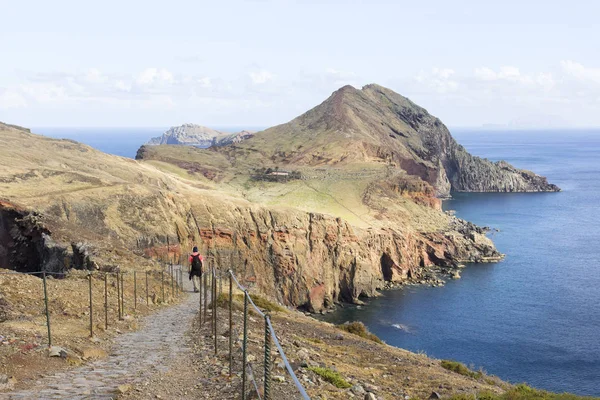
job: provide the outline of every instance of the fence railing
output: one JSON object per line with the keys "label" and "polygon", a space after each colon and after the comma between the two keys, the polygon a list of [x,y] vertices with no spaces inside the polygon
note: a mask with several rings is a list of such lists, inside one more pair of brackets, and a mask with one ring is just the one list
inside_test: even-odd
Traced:
{"label": "fence railing", "polygon": [[[271,350],[274,343],[285,366],[301,397],[306,400],[310,399],[291,366],[278,339],[269,314],[258,307],[250,296],[247,288],[240,283],[231,269],[222,274],[213,267],[209,272],[202,275],[200,286],[198,319],[201,326],[208,322],[209,289],[211,304],[210,326],[211,335],[214,339],[214,355],[218,353],[217,302],[219,293],[223,293],[223,278],[228,279],[228,309],[229,341],[228,345],[229,359],[229,375],[233,374],[234,359],[233,354],[233,298],[234,284],[243,294],[244,303],[243,314],[243,333],[241,346],[242,358],[242,378],[241,399],[246,400],[248,396],[247,385],[252,384],[259,400],[271,400]],[[89,272],[79,276],[88,281],[89,336],[94,337],[94,322],[103,321],[105,330],[115,321],[109,317],[110,301],[117,302],[116,318],[121,322],[126,317],[125,288],[133,289],[133,304],[126,305],[137,311],[140,286],[145,295],[146,306],[150,307],[150,299],[157,296],[158,292],[163,303],[167,300],[169,290],[171,298],[184,292],[183,266],[167,263],[162,271],[102,272]],[[251,307],[264,321],[264,348],[262,397],[252,364],[248,359],[248,317]],[[50,310],[50,302],[53,298],[53,293],[48,284],[48,277],[53,275],[71,280],[70,274],[38,271],[25,273],[31,275],[37,275],[41,277],[40,291],[43,296],[43,306],[49,347],[53,345],[52,322],[53,316]],[[97,298],[99,292],[103,297],[103,319],[95,316],[94,311],[99,302],[93,298],[95,293]],[[12,272],[0,272],[0,276],[5,275],[24,275],[24,273]],[[116,288],[116,293],[111,293],[109,286]]]}
{"label": "fence railing", "polygon": [[[105,272],[97,271],[75,271],[83,273],[74,276],[83,280],[87,280],[87,288],[82,288],[84,297],[87,297],[88,303],[87,307],[89,314],[89,336],[94,337],[94,324],[101,327],[103,323],[105,330],[114,323],[114,319],[109,318],[109,310],[116,300],[116,312],[114,317],[119,321],[123,321],[126,315],[126,300],[125,291],[131,288],[133,292],[133,304],[127,304],[135,312],[138,308],[138,289],[145,293],[145,305],[150,308],[150,299],[159,297],[156,292],[160,293],[160,299],[165,303],[170,288],[170,297],[173,298],[177,295],[183,293],[183,275],[182,266],[178,267],[171,264],[165,264],[163,270],[159,271]],[[23,272],[11,271],[9,272],[0,272],[0,276],[14,276],[31,275],[40,277],[40,302],[43,306],[43,316],[45,320],[47,335],[47,343],[50,348],[53,344],[53,314],[50,309],[50,304],[57,296],[49,287],[48,278],[52,276],[73,281],[73,274],[66,272],[59,273],[43,271]],[[103,307],[103,318],[95,315],[98,306]],[[94,295],[100,293],[103,297],[103,301],[94,300]],[[138,272],[143,278],[142,282],[138,282]],[[110,287],[116,288],[116,293],[108,288]]]}
{"label": "fence railing", "polygon": [[[207,322],[207,294],[209,289],[212,300],[210,322],[211,335],[214,339],[214,351],[216,356],[218,351],[217,332],[217,307],[218,293],[223,293],[222,286],[223,277],[229,280],[228,309],[229,341],[228,345],[229,359],[229,374],[233,375],[233,296],[234,284],[243,294],[244,301],[243,316],[243,333],[241,346],[242,356],[242,372],[241,399],[246,400],[249,394],[247,390],[248,383],[253,385],[256,396],[261,400],[271,400],[271,360],[271,351],[273,342],[281,357],[287,371],[302,398],[306,400],[310,400],[303,386],[298,379],[288,360],[274,329],[269,313],[260,309],[255,303],[248,292],[248,288],[242,286],[231,269],[224,274],[220,273],[213,267],[202,276],[200,299],[199,319],[201,326]],[[248,317],[251,307],[264,321],[264,350],[263,371],[264,375],[262,397],[251,362],[248,359]],[[206,286],[210,283],[210,289]]]}

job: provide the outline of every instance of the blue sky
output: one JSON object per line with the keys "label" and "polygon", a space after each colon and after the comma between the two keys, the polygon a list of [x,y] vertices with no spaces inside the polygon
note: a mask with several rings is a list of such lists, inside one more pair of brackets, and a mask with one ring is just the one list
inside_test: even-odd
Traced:
{"label": "blue sky", "polygon": [[517,127],[600,126],[600,29],[596,20],[600,12],[600,1],[433,1],[209,1],[8,1],[0,0],[0,121],[29,126],[169,126],[189,122],[213,126],[266,126],[285,122],[324,100],[331,92],[348,83],[358,88],[369,83],[379,83],[407,96],[451,126],[507,125]]}

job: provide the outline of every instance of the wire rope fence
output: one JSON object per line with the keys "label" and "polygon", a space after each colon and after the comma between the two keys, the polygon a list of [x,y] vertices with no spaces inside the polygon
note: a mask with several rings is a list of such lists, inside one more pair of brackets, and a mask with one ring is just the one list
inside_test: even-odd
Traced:
{"label": "wire rope fence", "polygon": [[[183,293],[183,267],[164,262],[162,270],[130,271],[115,271],[111,272],[97,271],[73,270],[66,272],[52,272],[44,271],[22,272],[12,271],[0,272],[0,285],[18,285],[18,282],[10,278],[28,275],[40,278],[38,291],[33,293],[33,305],[27,316],[20,315],[21,320],[30,320],[35,324],[42,317],[45,325],[44,334],[48,347],[52,347],[55,342],[56,331],[64,331],[65,325],[73,323],[68,319],[87,319],[87,331],[89,337],[94,337],[98,328],[106,330],[111,326],[116,325],[117,321],[123,321],[144,305],[146,310],[150,310],[152,305],[165,304]],[[61,288],[57,281],[71,282],[69,286]],[[75,304],[78,300],[82,304]],[[70,309],[76,307],[76,311]]]}
{"label": "wire rope fence", "polygon": [[[202,279],[198,317],[201,326],[210,322],[211,338],[214,338],[214,355],[218,354],[217,330],[219,318],[224,319],[228,326],[228,348],[229,374],[234,375],[234,361],[241,361],[241,400],[251,399],[251,393],[261,400],[274,400],[272,389],[273,345],[281,358],[285,368],[301,398],[305,400],[310,399],[305,389],[297,377],[287,357],[274,328],[269,312],[258,307],[249,293],[248,288],[241,284],[231,269],[220,273],[216,268],[212,267],[202,275]],[[259,316],[263,321],[263,333],[261,347],[264,351],[261,358],[249,358],[249,316],[252,313]],[[234,288],[243,293],[243,302],[241,343],[237,350],[241,352],[241,360],[235,360],[236,356],[234,349],[234,337],[239,337],[241,333],[234,330]],[[224,300],[229,315],[219,316],[217,309],[218,299]],[[251,360],[262,360],[262,385],[257,377],[258,371]],[[223,280],[228,281],[228,293],[223,296]],[[207,307],[210,308],[209,322],[207,319]],[[210,292],[210,305],[207,298]]]}

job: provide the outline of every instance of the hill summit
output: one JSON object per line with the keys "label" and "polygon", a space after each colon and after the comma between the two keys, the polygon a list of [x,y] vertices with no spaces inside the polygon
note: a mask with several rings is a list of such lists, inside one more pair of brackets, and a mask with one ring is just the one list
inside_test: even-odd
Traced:
{"label": "hill summit", "polygon": [[472,155],[456,142],[445,125],[438,119],[410,100],[391,90],[375,84],[370,84],[359,90],[351,86],[345,86],[336,91],[324,102],[289,122],[263,131],[240,147],[261,153],[268,159],[280,164],[320,166],[340,166],[353,163],[381,163],[403,170],[410,175],[416,176],[433,186],[439,196],[447,196],[452,191],[493,192],[513,192],[558,191],[558,187],[548,183],[546,179],[531,172],[517,169],[505,162],[492,162]]}

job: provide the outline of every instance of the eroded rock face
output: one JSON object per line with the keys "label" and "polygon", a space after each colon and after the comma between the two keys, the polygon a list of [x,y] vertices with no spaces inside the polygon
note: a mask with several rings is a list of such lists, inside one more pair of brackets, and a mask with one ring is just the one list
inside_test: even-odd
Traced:
{"label": "eroded rock face", "polygon": [[161,136],[153,138],[146,145],[184,145],[193,146],[201,148],[207,148],[213,146],[221,146],[238,143],[248,139],[254,136],[253,132],[245,130],[234,133],[227,133],[218,131],[204,126],[193,124],[183,124],[183,125],[170,128]]}
{"label": "eroded rock face", "polygon": [[209,246],[205,251],[223,265],[231,264],[239,277],[253,281],[264,292],[289,305],[304,306],[311,311],[318,311],[340,301],[357,302],[361,296],[372,296],[388,282],[418,281],[425,278],[431,266],[454,268],[457,262],[496,260],[501,258],[490,240],[463,221],[456,219],[455,223],[462,226],[462,232],[452,231],[426,234],[404,233],[388,229],[357,229],[338,218],[312,213],[291,215],[264,210],[238,209],[236,215],[236,229],[218,228],[222,221],[211,230],[200,230],[201,237]]}
{"label": "eroded rock face", "polygon": [[0,202],[0,267],[21,272],[40,272],[40,271],[61,273],[70,267],[70,256],[68,251],[64,246],[58,245],[51,239],[50,232],[41,222],[38,215],[21,209],[5,202]]}
{"label": "eroded rock face", "polygon": [[147,144],[150,145],[162,145],[166,144],[179,145],[190,145],[205,148],[209,147],[215,143],[215,139],[224,135],[223,133],[204,126],[193,124],[183,124],[183,125],[170,128],[162,136],[151,139]]}

